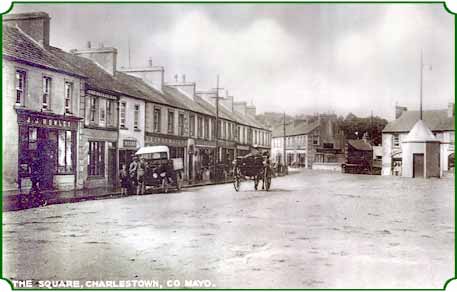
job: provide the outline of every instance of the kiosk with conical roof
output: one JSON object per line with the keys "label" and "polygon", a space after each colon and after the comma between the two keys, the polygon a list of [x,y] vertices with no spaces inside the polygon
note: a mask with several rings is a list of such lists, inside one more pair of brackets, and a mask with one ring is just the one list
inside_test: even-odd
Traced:
{"label": "kiosk with conical roof", "polygon": [[424,122],[420,118],[402,142],[402,176],[407,177],[440,177],[441,173],[440,168],[440,142],[434,135]]}

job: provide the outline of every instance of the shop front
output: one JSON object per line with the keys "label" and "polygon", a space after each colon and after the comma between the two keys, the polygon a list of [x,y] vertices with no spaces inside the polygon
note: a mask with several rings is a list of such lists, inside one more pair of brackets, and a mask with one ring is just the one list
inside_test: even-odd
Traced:
{"label": "shop front", "polygon": [[72,189],[76,187],[76,153],[78,125],[80,118],[72,116],[61,115],[50,113],[38,112],[22,109],[17,109],[18,124],[19,128],[18,171],[18,186],[19,190],[31,188],[31,176],[34,168],[39,170],[40,178],[40,189]]}
{"label": "shop front", "polygon": [[194,172],[193,181],[198,182],[206,182],[210,180],[212,176],[214,169],[214,164],[215,148],[216,146],[214,141],[210,141],[201,139],[190,139],[194,141],[194,151],[193,155],[194,167]]}
{"label": "shop front", "polygon": [[126,165],[127,169],[128,168],[133,159],[133,157],[138,149],[139,148],[137,139],[131,138],[126,138],[121,140],[121,144],[119,150],[119,167],[121,170],[122,166],[122,165]]}

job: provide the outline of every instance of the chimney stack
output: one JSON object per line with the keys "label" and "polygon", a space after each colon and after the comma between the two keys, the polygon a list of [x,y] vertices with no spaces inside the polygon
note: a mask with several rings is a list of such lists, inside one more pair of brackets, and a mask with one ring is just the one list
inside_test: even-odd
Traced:
{"label": "chimney stack", "polygon": [[8,14],[3,16],[3,24],[9,25],[16,26],[25,33],[45,48],[49,46],[50,42],[49,38],[50,34],[50,18],[48,14],[44,12],[33,12],[29,13]]}
{"label": "chimney stack", "polygon": [[[72,50],[71,53],[83,57],[90,59],[98,64],[106,71],[113,76],[117,69],[117,49],[112,47],[101,47],[99,48],[89,48],[81,50]],[[100,45],[103,46],[102,42]]]}
{"label": "chimney stack", "polygon": [[221,98],[220,100],[221,104],[231,112],[235,111],[234,110],[234,97],[232,96],[228,96],[228,94],[225,98]]}
{"label": "chimney stack", "polygon": [[246,107],[246,111],[247,115],[251,116],[253,118],[257,117],[256,116],[256,107],[253,105],[248,106]]}
{"label": "chimney stack", "polygon": [[87,44],[87,48],[90,49],[91,47],[91,41],[88,41]]}
{"label": "chimney stack", "polygon": [[234,111],[239,113],[243,115],[246,115],[247,113],[247,103],[245,102],[234,102],[233,105]]}
{"label": "chimney stack", "polygon": [[123,68],[118,70],[125,73],[142,79],[146,83],[150,86],[160,91],[164,90],[163,89],[164,81],[164,68],[161,66],[152,66],[152,60],[151,57],[148,61],[148,66],[143,68]]}

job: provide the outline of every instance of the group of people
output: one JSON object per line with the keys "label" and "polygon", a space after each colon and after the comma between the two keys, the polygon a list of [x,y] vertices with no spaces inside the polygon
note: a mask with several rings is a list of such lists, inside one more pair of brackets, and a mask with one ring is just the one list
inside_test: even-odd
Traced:
{"label": "group of people", "polygon": [[144,158],[140,158],[136,155],[134,155],[132,160],[127,169],[127,164],[123,164],[119,175],[120,177],[121,191],[121,195],[134,194],[140,195],[144,194],[145,190],[144,180],[145,166]]}

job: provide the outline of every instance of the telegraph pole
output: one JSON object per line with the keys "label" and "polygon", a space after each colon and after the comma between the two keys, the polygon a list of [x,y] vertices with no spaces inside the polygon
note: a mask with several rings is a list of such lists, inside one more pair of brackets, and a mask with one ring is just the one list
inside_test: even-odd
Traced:
{"label": "telegraph pole", "polygon": [[424,119],[423,118],[422,102],[423,96],[423,66],[424,68],[423,59],[423,52],[421,49],[421,60],[420,77],[420,120]]}
{"label": "telegraph pole", "polygon": [[283,154],[284,166],[285,174],[288,174],[287,158],[286,155],[286,115],[284,111],[283,118]]}
{"label": "telegraph pole", "polygon": [[215,144],[214,163],[214,174],[216,178],[217,165],[217,161],[219,158],[218,144],[219,132],[218,126],[219,122],[219,90],[221,90],[224,88],[220,88],[219,85],[219,75],[217,75],[217,84],[215,89],[216,91],[216,97],[215,95],[216,101],[216,113],[215,132]]}

